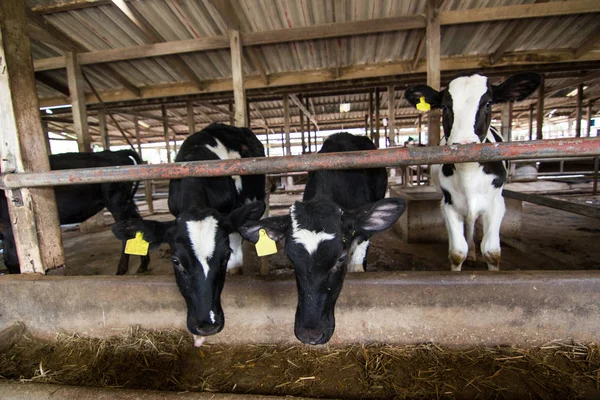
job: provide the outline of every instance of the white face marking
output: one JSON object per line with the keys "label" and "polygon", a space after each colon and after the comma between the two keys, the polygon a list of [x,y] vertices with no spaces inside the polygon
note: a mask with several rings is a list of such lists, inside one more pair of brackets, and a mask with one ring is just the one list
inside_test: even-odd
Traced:
{"label": "white face marking", "polygon": [[209,313],[209,317],[211,322],[214,324],[216,320],[215,319],[215,315],[213,311],[211,310]]}
{"label": "white face marking", "polygon": [[475,75],[468,77],[461,77],[453,80],[448,87],[448,91],[452,98],[452,110],[454,114],[454,120],[450,135],[448,140],[448,144],[479,142],[479,139],[474,130],[476,115],[479,108],[479,103],[481,96],[487,92],[487,78],[479,75]]}
{"label": "white face marking", "polygon": [[215,239],[218,223],[214,217],[210,216],[203,220],[197,221],[187,221],[187,228],[190,241],[196,257],[203,267],[205,278],[208,276],[209,270],[208,261],[212,258],[215,248]]}
{"label": "white face marking", "polygon": [[350,262],[348,272],[363,272],[363,262],[366,256],[366,253],[369,245],[369,241],[365,241],[358,243],[357,245],[358,241],[354,241],[351,246],[349,253],[350,257]]}
{"label": "white face marking", "polygon": [[242,242],[242,238],[240,234],[236,233],[230,233],[229,238],[231,253],[227,266],[227,270],[234,268],[243,266],[243,257]]}
{"label": "white face marking", "polygon": [[335,235],[330,233],[322,232],[316,232],[305,229],[300,228],[295,217],[295,206],[290,207],[290,215],[291,215],[293,231],[292,236],[297,244],[298,243],[303,245],[308,253],[312,255],[317,249],[319,245],[322,241],[334,239]]}
{"label": "white face marking", "polygon": [[[217,146],[206,145],[206,148],[212,152],[218,157],[222,160],[235,159],[240,159],[241,155],[237,152],[229,149],[225,146],[219,140],[215,138],[216,143],[217,141]],[[236,190],[240,193],[242,189],[242,185],[241,176],[237,175],[230,176],[234,179]]]}

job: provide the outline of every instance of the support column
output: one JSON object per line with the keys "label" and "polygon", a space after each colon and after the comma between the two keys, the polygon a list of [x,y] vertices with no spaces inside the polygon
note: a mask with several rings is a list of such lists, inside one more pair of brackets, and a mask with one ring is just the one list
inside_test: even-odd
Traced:
{"label": "support column", "polygon": [[395,144],[395,89],[393,85],[389,85],[388,88],[388,128],[390,141],[390,145],[392,144],[391,142],[393,139]]}
{"label": "support column", "polygon": [[186,104],[187,111],[187,115],[188,131],[189,135],[195,133],[195,128],[194,109],[193,102],[189,101]]}
{"label": "support column", "polygon": [[592,111],[592,99],[588,100],[586,113],[587,119],[587,125],[586,129],[587,133],[586,136],[589,137],[590,137],[591,133],[591,129]]}
{"label": "support column", "polygon": [[373,91],[369,92],[369,98],[368,117],[368,121],[370,129],[370,139],[373,140],[374,138],[374,133],[373,112],[374,106]]}
{"label": "support column", "polygon": [[177,134],[174,130],[173,132],[173,149],[175,154],[177,154],[178,149],[177,142]]}
{"label": "support column", "polygon": [[422,114],[418,114],[418,144],[421,145],[422,143]]}
{"label": "support column", "polygon": [[249,126],[246,114],[246,99],[243,78],[242,55],[242,45],[239,31],[232,28],[229,32],[232,63],[232,72],[235,114],[235,126],[240,127],[247,127]]}
{"label": "support column", "polygon": [[268,157],[270,156],[270,152],[269,135],[269,128],[265,128],[266,136],[266,156]]}
{"label": "support column", "polygon": [[[428,0],[427,9],[427,26],[426,30],[427,48],[427,84],[435,90],[440,90],[440,25],[439,18],[438,0]],[[440,142],[440,109],[433,109],[429,111],[428,124],[428,142],[430,146],[438,146]]]}
{"label": "support column", "polygon": [[[312,154],[311,137],[311,123],[309,119],[307,117],[307,124],[306,129],[308,137],[308,152]],[[309,106],[310,101],[308,95],[305,100],[305,106],[307,110],[310,110]],[[315,139],[315,150],[317,144]]]}
{"label": "support column", "polygon": [[[306,152],[305,133],[304,132],[304,113],[299,108],[299,124],[300,126],[301,138],[302,154],[305,154]],[[302,95],[299,95],[298,98],[300,102],[300,105],[302,102]],[[309,137],[310,139],[310,135],[309,133]]]}
{"label": "support column", "polygon": [[286,155],[292,155],[291,151],[290,134],[290,126],[289,103],[289,97],[286,93],[283,98],[284,116],[284,129],[285,137]]}
{"label": "support column", "polygon": [[134,122],[136,141],[138,150],[138,154],[141,160],[143,158],[142,154],[141,141],[140,125],[139,122],[138,117],[134,117]]}
{"label": "support column", "polygon": [[163,104],[161,107],[162,112],[163,130],[165,140],[165,144],[167,153],[167,159],[168,163],[171,163],[170,142],[168,127],[168,118],[166,106]]}
{"label": "support column", "polygon": [[109,149],[110,151],[110,139],[107,130],[106,121],[106,117],[105,113],[103,109],[98,110],[99,131],[102,145],[104,150],[108,151]]}
{"label": "support column", "polygon": [[513,106],[512,102],[507,102],[502,105],[501,118],[501,129],[503,141],[507,142],[511,142],[512,122],[512,112]]}
{"label": "support column", "polygon": [[78,59],[78,53],[66,52],[66,64],[68,83],[72,107],[74,128],[77,138],[79,152],[91,152],[91,144],[90,140],[84,89],[84,81]]}
{"label": "support column", "polygon": [[44,141],[46,148],[47,155],[49,156],[52,154],[51,151],[50,141],[49,134],[49,130],[48,121],[42,120],[41,122],[42,126],[42,130],[44,135]]}
{"label": "support column", "polygon": [[229,124],[232,126],[236,125],[235,124],[235,118],[234,114],[233,101],[231,100],[228,101],[229,118]]}
{"label": "support column", "polygon": [[375,92],[375,130],[374,141],[376,148],[380,148],[380,128],[381,124],[380,111],[380,89],[376,87]]}
{"label": "support column", "polygon": [[[42,129],[31,54],[31,46],[28,36],[24,2],[20,0],[1,0],[0,5],[0,124],[2,128],[2,140],[0,140],[0,168],[3,173],[43,172],[51,170]],[[43,273],[64,266],[64,257],[56,202],[53,188],[5,190],[21,272],[26,273]]]}
{"label": "support column", "polygon": [[577,90],[577,94],[576,117],[576,137],[581,137],[582,118],[583,98],[583,87],[585,86],[581,82],[578,86]]}
{"label": "support column", "polygon": [[534,105],[532,102],[529,107],[529,140],[531,141],[533,137],[533,123],[534,109]]}
{"label": "support column", "polygon": [[543,126],[544,110],[544,89],[545,81],[543,73],[540,85],[538,89],[537,113],[536,117],[537,121],[536,134],[536,140],[542,140],[543,138],[542,130]]}

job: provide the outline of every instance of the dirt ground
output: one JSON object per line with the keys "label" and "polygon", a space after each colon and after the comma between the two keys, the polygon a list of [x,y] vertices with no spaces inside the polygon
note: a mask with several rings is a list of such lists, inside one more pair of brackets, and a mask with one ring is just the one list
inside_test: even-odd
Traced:
{"label": "dirt ground", "polygon": [[[522,232],[518,249],[503,243],[501,270],[579,270],[600,269],[600,248],[597,244],[600,231],[600,220],[523,202]],[[393,229],[373,236],[368,256],[368,271],[449,271],[447,243],[408,244],[403,242]],[[87,275],[114,274],[120,257],[120,242],[115,239],[109,228],[112,218],[106,213],[106,228],[99,232],[82,234],[76,229],[63,233],[68,275]],[[151,251],[150,271],[146,274],[173,274],[168,245],[162,245],[156,250]],[[271,216],[286,213],[293,201],[301,200],[301,194],[273,194],[271,198]],[[280,243],[280,251],[269,259],[272,274],[293,274],[292,266],[284,254]],[[584,195],[561,195],[553,197],[591,205],[600,205],[600,196]],[[155,201],[155,214],[148,218],[165,221],[173,218],[168,212],[165,198]],[[486,270],[487,266],[483,261],[467,262],[463,265],[463,270]],[[139,258],[132,255],[129,274],[136,274]],[[572,186],[547,183],[544,185],[555,190]],[[532,186],[528,184],[514,184],[512,190],[522,190]],[[258,268],[245,270],[244,274],[258,274]],[[146,208],[143,203],[140,208],[144,213]]]}

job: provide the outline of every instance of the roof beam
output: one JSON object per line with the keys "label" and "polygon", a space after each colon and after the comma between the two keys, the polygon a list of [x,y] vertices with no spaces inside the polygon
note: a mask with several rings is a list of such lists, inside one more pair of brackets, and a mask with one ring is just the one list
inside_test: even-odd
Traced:
{"label": "roof beam", "polygon": [[[369,78],[380,78],[392,76],[402,76],[409,78],[416,74],[426,72],[426,64],[421,62],[415,71],[411,71],[410,60],[406,62],[359,65],[342,68],[340,80],[348,81]],[[246,90],[267,88],[271,90],[280,87],[315,84],[331,82],[331,72],[327,69],[320,70],[289,72],[270,75],[270,85],[265,85],[261,77],[247,77],[244,83]],[[500,61],[494,68],[510,67],[511,72],[520,67],[524,70],[529,66],[539,66],[544,64],[567,63],[575,62],[569,49],[550,51],[518,52],[505,54]],[[483,70],[493,72],[489,65],[489,56],[464,56],[462,57],[443,57],[440,61],[440,71]],[[179,84],[150,86],[142,89],[141,98],[146,99],[161,97],[187,96],[201,93],[196,87],[187,83],[177,83]],[[220,92],[233,90],[231,79],[219,79],[205,82],[206,86],[204,93]],[[134,96],[121,90],[103,91],[102,96],[106,102],[114,102],[136,100]],[[40,106],[53,106],[65,104],[63,98],[41,98]],[[588,61],[593,62],[600,61],[600,51],[593,51],[583,56],[578,62]],[[99,102],[94,95],[87,97],[87,104]]]}
{"label": "roof beam", "polygon": [[[114,5],[118,7],[121,11],[144,35],[149,40],[155,43],[160,42],[164,42],[164,39],[146,22],[140,18],[138,16],[133,9],[126,4],[125,0],[111,0]],[[190,81],[201,90],[203,90],[204,86],[199,77],[195,73],[184,61],[184,60],[177,56],[168,57],[169,62]]]}
{"label": "roof beam", "polygon": [[[313,114],[302,104],[298,97],[294,94],[290,94],[289,96],[293,103],[298,107],[301,112],[305,114],[310,121],[316,126],[317,130],[320,130],[318,124],[317,120],[314,114]],[[314,105],[313,107],[313,113],[314,113]]]}
{"label": "roof beam", "polygon": [[549,97],[553,95],[559,91],[566,88],[577,87],[577,85],[599,78],[600,78],[600,70],[595,72],[591,73],[579,78],[576,78],[563,83],[564,84],[557,85],[551,88],[546,89],[545,97]]}
{"label": "roof beam", "polygon": [[575,59],[578,59],[593,49],[600,41],[600,24],[582,43],[578,48],[573,51],[573,55]]}
{"label": "roof beam", "polygon": [[71,96],[70,95],[69,88],[65,85],[46,73],[42,72],[35,72],[35,77],[36,81],[62,94],[67,97]]}
{"label": "roof beam", "polygon": [[[246,32],[242,38],[243,47],[307,40],[312,40],[416,29],[423,29],[427,26],[424,16],[419,15],[404,17],[396,17],[326,24],[261,32]],[[439,12],[440,25],[450,25],[529,18],[538,18],[579,14],[600,13],[600,2],[593,0],[572,0],[574,1],[484,8]],[[223,35],[213,37],[166,42],[132,47],[98,51],[80,54],[80,65],[128,60],[149,57],[154,57],[229,48],[229,36]],[[65,63],[63,56],[34,61],[36,70],[65,68]]]}

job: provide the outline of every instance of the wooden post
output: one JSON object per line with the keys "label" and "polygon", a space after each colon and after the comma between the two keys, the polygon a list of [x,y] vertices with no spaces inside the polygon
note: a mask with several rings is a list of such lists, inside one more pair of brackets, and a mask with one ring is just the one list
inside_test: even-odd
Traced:
{"label": "wooden post", "polygon": [[265,128],[266,136],[266,156],[268,157],[270,156],[270,152],[269,135],[269,128]]}
{"label": "wooden post", "polygon": [[583,97],[583,87],[585,86],[581,82],[578,86],[577,90],[577,94],[576,117],[576,137],[581,137],[582,119]]}
{"label": "wooden post", "polygon": [[[311,122],[307,117],[306,132],[307,130],[308,140],[308,152],[312,154],[311,137]],[[310,110],[309,105],[310,105],[310,101],[308,95],[305,99],[305,106],[307,110]],[[315,150],[316,148],[316,139],[315,142]]]}
{"label": "wooden post", "polygon": [[368,114],[365,114],[365,136],[368,137],[369,137],[369,118]]}
{"label": "wooden post", "polygon": [[537,119],[536,136],[536,140],[540,140],[543,139],[542,128],[543,128],[544,108],[544,87],[545,81],[543,73],[540,85],[538,89],[537,113],[536,117]]}
{"label": "wooden post", "polygon": [[246,105],[245,109],[246,121],[247,127],[250,128],[251,126],[251,115],[250,106],[250,102],[247,98],[246,101]]}
{"label": "wooden post", "polygon": [[77,138],[79,152],[91,152],[91,147],[87,117],[84,88],[84,81],[78,59],[78,53],[66,52],[66,65],[68,82],[72,106],[74,128]]}
{"label": "wooden post", "polygon": [[374,138],[374,125],[373,121],[374,103],[373,93],[371,90],[369,93],[369,99],[368,116],[368,120],[370,128],[370,138],[373,142]]}
{"label": "wooden post", "polygon": [[534,105],[532,102],[529,107],[529,140],[531,141],[533,138],[533,121],[534,109]]}
{"label": "wooden post", "polygon": [[173,132],[173,150],[176,155],[178,150],[177,141],[177,134],[174,130]]}
{"label": "wooden post", "polygon": [[388,88],[388,129],[389,133],[390,143],[391,145],[391,140],[394,140],[394,144],[396,142],[395,137],[395,89],[393,85],[389,85]]}
{"label": "wooden post", "polygon": [[231,29],[229,32],[232,63],[232,72],[235,114],[235,126],[240,127],[247,127],[249,126],[246,114],[246,101],[243,78],[242,55],[242,45],[239,30]]}
{"label": "wooden post", "polygon": [[289,103],[289,97],[286,93],[283,97],[284,117],[284,127],[285,137],[286,155],[292,155],[291,149],[290,134],[290,126]]}
{"label": "wooden post", "polygon": [[105,113],[103,109],[99,109],[98,111],[99,131],[102,145],[104,150],[106,151],[110,150],[110,139],[107,130],[106,121],[106,117]]}
{"label": "wooden post", "polygon": [[186,103],[187,111],[187,115],[188,131],[189,135],[195,133],[195,128],[194,109],[193,102],[189,101]]}
{"label": "wooden post", "polygon": [[586,130],[587,132],[586,136],[590,138],[591,130],[592,110],[592,99],[588,100],[586,113],[587,119],[587,125]]}
{"label": "wooden post", "polygon": [[422,143],[422,114],[418,114],[418,144],[421,145]]}
{"label": "wooden post", "polygon": [[281,146],[282,156],[285,156],[285,143],[284,132],[282,132],[281,135]]}
{"label": "wooden post", "polygon": [[[301,138],[302,154],[306,154],[306,146],[304,128],[304,114],[300,109],[299,111],[299,122],[301,134]],[[302,102],[302,94],[298,96],[300,102]],[[310,135],[309,133],[309,137],[310,139]]]}
{"label": "wooden post", "polygon": [[163,129],[167,154],[167,159],[168,163],[171,163],[170,144],[168,121],[168,118],[166,106],[163,104],[161,107],[162,113]]}
{"label": "wooden post", "polygon": [[318,152],[318,148],[317,133],[317,128],[318,127],[314,126],[314,138],[315,148],[315,152]]}
{"label": "wooden post", "polygon": [[380,127],[381,123],[380,116],[380,89],[376,87],[375,92],[375,133],[374,140],[376,148],[380,148]]}
{"label": "wooden post", "polygon": [[501,114],[501,129],[503,141],[507,142],[511,142],[512,122],[512,102],[508,102],[503,104]]}
{"label": "wooden post", "polygon": [[[427,84],[435,90],[440,90],[440,26],[439,17],[438,0],[428,0],[427,9],[427,26],[426,30],[427,46]],[[440,142],[440,113],[439,109],[433,109],[429,111],[428,124],[428,142],[430,146],[438,146]]]}
{"label": "wooden post", "polygon": [[141,138],[140,127],[138,117],[134,117],[134,123],[136,139],[137,146],[138,150],[138,154],[141,159],[144,157],[142,157]]}
{"label": "wooden post", "polygon": [[231,100],[230,99],[228,103],[229,117],[229,124],[232,126],[236,125],[235,124],[235,118],[234,114],[233,101]]}
{"label": "wooden post", "polygon": [[[50,171],[50,166],[42,129],[28,33],[24,2],[20,0],[1,0],[0,5],[0,123],[2,130],[0,145],[0,169],[3,174]],[[21,272],[26,273],[42,273],[64,266],[64,257],[56,202],[53,188],[24,189],[5,191]]]}
{"label": "wooden post", "polygon": [[46,151],[48,156],[52,154],[51,150],[49,134],[49,130],[48,121],[42,120],[41,120],[43,135],[44,133],[44,142],[46,147]]}

